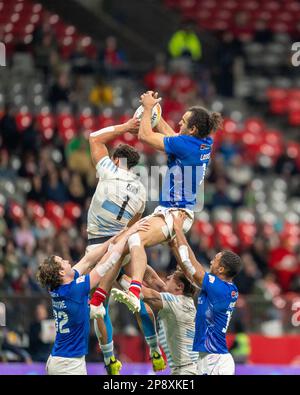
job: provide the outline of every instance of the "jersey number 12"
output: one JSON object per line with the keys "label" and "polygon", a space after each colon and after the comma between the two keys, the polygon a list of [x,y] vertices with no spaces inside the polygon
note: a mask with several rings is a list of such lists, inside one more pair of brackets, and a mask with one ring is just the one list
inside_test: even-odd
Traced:
{"label": "jersey number 12", "polygon": [[61,311],[57,312],[54,310],[53,309],[54,313],[56,329],[59,333],[64,334],[69,333],[70,331],[70,329],[65,327],[65,326],[68,322],[68,316],[65,312]]}

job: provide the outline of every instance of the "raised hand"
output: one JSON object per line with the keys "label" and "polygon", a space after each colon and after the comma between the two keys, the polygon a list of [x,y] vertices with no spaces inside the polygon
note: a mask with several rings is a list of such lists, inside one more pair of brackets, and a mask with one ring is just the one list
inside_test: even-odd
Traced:
{"label": "raised hand", "polygon": [[149,221],[145,218],[143,218],[130,227],[127,232],[128,232],[129,235],[131,235],[139,231],[148,231],[150,228]]}
{"label": "raised hand", "polygon": [[138,132],[139,127],[140,123],[140,120],[136,118],[131,118],[126,123],[125,122],[127,131],[133,134],[137,134]]}
{"label": "raised hand", "polygon": [[143,105],[145,109],[151,109],[158,103],[162,100],[162,99],[158,97],[158,92],[148,91],[140,96],[140,101]]}
{"label": "raised hand", "polygon": [[177,229],[181,229],[182,231],[184,220],[185,222],[186,217],[186,213],[183,213],[185,212],[179,210],[177,216],[176,216],[174,212],[171,212],[171,214],[173,218],[173,225],[175,232]]}

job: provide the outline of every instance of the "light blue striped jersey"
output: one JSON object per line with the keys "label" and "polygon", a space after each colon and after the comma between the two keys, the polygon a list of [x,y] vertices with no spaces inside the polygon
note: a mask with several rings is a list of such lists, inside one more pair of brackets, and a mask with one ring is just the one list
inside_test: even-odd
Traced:
{"label": "light blue striped jersey", "polygon": [[89,238],[112,236],[116,234],[125,227],[132,218],[138,213],[143,213],[145,208],[146,194],[145,189],[138,176],[131,171],[127,171],[116,166],[108,156],[105,156],[96,165],[97,174],[99,181],[91,202],[88,213],[87,222],[87,230]]}
{"label": "light blue striped jersey", "polygon": [[196,362],[198,358],[198,353],[192,351],[195,332],[195,321],[196,309],[192,298],[181,295],[174,295],[170,293],[160,293],[162,299],[163,307],[158,314],[158,330],[159,342],[165,353],[170,367],[172,369],[176,367],[188,365],[192,362]]}

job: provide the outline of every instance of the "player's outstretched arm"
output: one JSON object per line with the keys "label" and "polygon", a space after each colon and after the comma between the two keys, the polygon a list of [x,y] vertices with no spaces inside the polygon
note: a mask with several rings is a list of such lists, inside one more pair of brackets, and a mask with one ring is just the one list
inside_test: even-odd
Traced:
{"label": "player's outstretched arm", "polygon": [[142,219],[130,228],[123,232],[122,236],[107,254],[108,255],[104,257],[105,261],[98,262],[95,268],[91,271],[90,276],[90,288],[97,286],[103,276],[120,261],[120,259],[123,253],[129,237],[133,234],[139,231],[148,231],[150,227],[146,219]]}
{"label": "player's outstretched arm", "polygon": [[144,302],[148,303],[152,309],[153,308],[155,310],[159,310],[163,308],[163,304],[161,294],[155,290],[144,286],[142,286],[142,290],[141,290],[143,297]]}
{"label": "player's outstretched arm", "polygon": [[179,212],[177,218],[172,212],[173,219],[173,223],[174,231],[176,235],[177,242],[175,248],[177,257],[181,258],[177,260],[180,266],[189,279],[193,279],[197,285],[201,287],[205,273],[203,266],[197,260],[194,254],[187,241],[182,229],[185,216],[184,212]]}
{"label": "player's outstretched arm", "polygon": [[146,269],[143,280],[146,284],[149,287],[155,290],[160,292],[164,292],[166,287],[166,286],[165,282],[161,279],[153,268],[147,264]]}
{"label": "player's outstretched arm", "polygon": [[125,133],[126,132],[133,132],[137,130],[139,126],[139,122],[136,118],[132,118],[123,124],[107,127],[91,133],[89,137],[89,141],[92,160],[95,166],[103,157],[108,156],[108,151],[106,145],[108,142]]}
{"label": "player's outstretched arm", "polygon": [[164,135],[162,134],[153,132],[151,124],[151,119],[152,109],[161,99],[156,97],[158,96],[151,91],[149,91],[141,95],[141,101],[144,107],[144,111],[142,115],[138,134],[138,138],[142,141],[148,144],[156,149],[163,151],[165,150],[164,145]]}
{"label": "player's outstretched arm", "polygon": [[104,256],[107,251],[110,244],[111,243],[113,243],[116,238],[119,234],[117,235],[112,237],[108,240],[99,246],[95,248],[88,253],[75,265],[72,267],[80,274],[84,274],[86,273],[95,266],[98,261]]}
{"label": "player's outstretched arm", "polygon": [[166,121],[165,121],[162,116],[158,124],[155,129],[157,129],[158,133],[160,133],[164,135],[165,136],[174,136],[178,135],[176,133]]}

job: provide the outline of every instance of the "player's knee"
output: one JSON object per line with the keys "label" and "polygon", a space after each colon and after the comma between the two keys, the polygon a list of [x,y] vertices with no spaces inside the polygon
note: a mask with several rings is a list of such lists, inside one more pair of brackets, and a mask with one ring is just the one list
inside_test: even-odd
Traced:
{"label": "player's knee", "polygon": [[140,247],[142,246],[142,242],[139,233],[135,233],[128,238],[128,242],[129,250],[130,250],[134,247]]}

